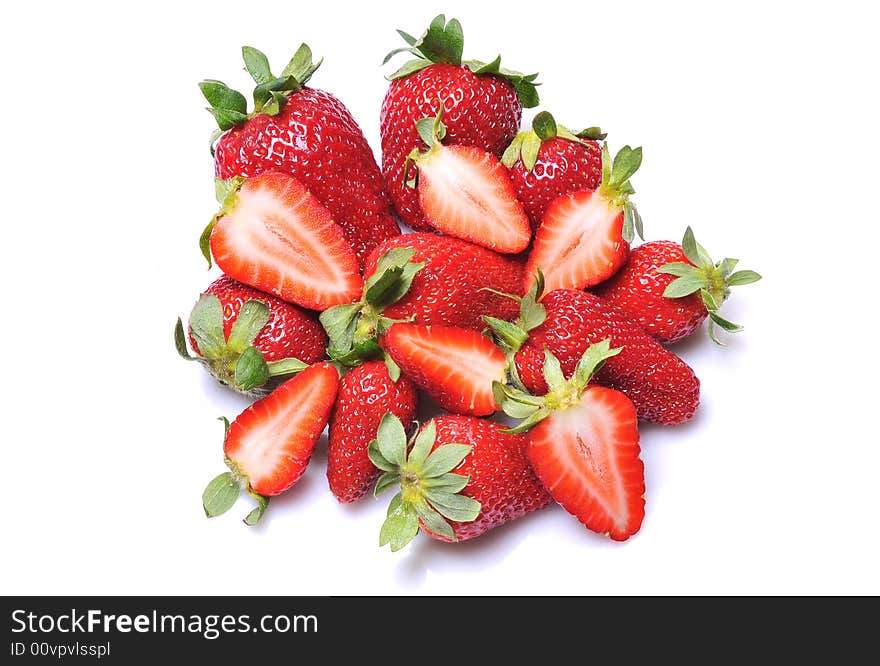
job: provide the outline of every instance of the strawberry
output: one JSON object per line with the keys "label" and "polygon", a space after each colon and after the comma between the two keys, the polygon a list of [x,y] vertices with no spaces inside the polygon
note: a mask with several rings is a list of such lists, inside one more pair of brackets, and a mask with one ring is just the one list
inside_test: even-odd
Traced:
{"label": "strawberry", "polygon": [[515,192],[529,219],[533,230],[537,229],[548,205],[555,199],[562,195],[585,190],[594,191],[600,186],[602,175],[602,151],[597,141],[606,137],[598,127],[591,127],[576,133],[556,123],[552,115],[544,110],[535,116],[532,123],[533,130],[519,133],[504,152],[502,162],[510,171]]}
{"label": "strawberry", "polygon": [[327,338],[315,315],[289,303],[223,276],[211,284],[200,297],[189,318],[189,340],[196,357],[188,355],[182,322],[178,319],[174,340],[180,355],[187,360],[198,360],[222,383],[244,393],[262,394],[272,387],[274,379],[299,371],[323,358]]}
{"label": "strawberry", "polygon": [[203,505],[207,516],[212,517],[225,513],[235,501],[242,485],[259,504],[244,520],[249,525],[257,524],[265,511],[270,497],[283,493],[299,480],[308,464],[316,443],[326,424],[337,393],[338,373],[332,364],[322,363],[311,366],[284,383],[271,393],[246,409],[227,427],[224,446],[225,461],[230,470],[214,478],[203,493]]}
{"label": "strawberry", "polygon": [[303,183],[331,213],[362,262],[377,243],[400,233],[385,192],[381,173],[363,133],[345,106],[333,94],[304,86],[321,62],[313,63],[310,48],[303,43],[278,79],[272,74],[266,56],[252,47],[242,48],[246,68],[257,84],[254,90],[254,110],[248,114],[245,97],[218,81],[203,81],[200,86],[223,133],[217,141],[214,153],[216,177],[224,181],[236,177],[252,177],[267,171],[279,171],[293,176]]}
{"label": "strawberry", "polygon": [[390,327],[383,340],[383,346],[390,357],[415,384],[427,392],[443,409],[460,414],[483,416],[494,413],[497,409],[492,391],[492,381],[505,381],[507,362],[504,353],[487,337],[476,331],[457,327],[396,323]]}
{"label": "strawberry", "polygon": [[502,425],[490,421],[464,416],[439,416],[426,423],[408,445],[403,425],[394,415],[387,415],[380,424],[376,439],[369,444],[369,457],[382,472],[375,486],[376,495],[399,483],[401,490],[391,501],[386,519],[380,531],[380,547],[389,544],[392,551],[399,550],[409,543],[421,527],[430,537],[447,542],[468,540],[546,505],[550,498],[535,476],[525,456],[525,437],[505,433]]}
{"label": "strawberry", "polygon": [[421,324],[442,324],[479,330],[484,327],[480,316],[487,313],[504,319],[515,314],[516,306],[508,299],[493,293],[490,289],[502,292],[518,292],[522,284],[523,264],[520,260],[506,257],[464,241],[428,233],[412,233],[386,241],[374,250],[365,267],[365,277],[374,274],[380,257],[391,248],[406,248],[413,251],[412,261],[423,264],[403,297],[383,310],[386,316],[396,319],[414,317]]}
{"label": "strawberry", "polygon": [[702,246],[696,242],[692,231],[689,226],[680,245],[670,241],[653,241],[642,245],[633,250],[625,267],[608,281],[596,287],[594,291],[623,312],[629,319],[638,323],[648,335],[665,344],[673,343],[694,333],[708,316],[710,320],[709,335],[715,343],[722,344],[715,333],[715,325],[729,332],[738,332],[743,328],[719,316],[718,309],[730,294],[730,287],[755,282],[762,276],[748,269],[733,272],[738,260],[726,258],[715,264]]}
{"label": "strawberry", "polygon": [[385,362],[376,361],[366,363],[347,372],[340,381],[337,400],[329,422],[329,434],[327,476],[332,493],[340,502],[347,503],[356,501],[364,495],[380,472],[371,462],[368,456],[368,445],[375,435],[382,419],[386,414],[392,414],[404,423],[409,424],[415,416],[418,399],[416,389],[408,377],[399,375],[396,381],[391,378]]}
{"label": "strawberry", "polygon": [[628,180],[640,165],[642,156],[641,148],[632,149],[625,145],[611,162],[606,143],[603,147],[603,172],[601,185],[597,191],[581,190],[560,196],[547,207],[534,239],[534,244],[527,263],[525,291],[533,284],[534,276],[538,270],[543,271],[548,293],[557,289],[582,289],[602,282],[615,273],[625,262],[635,229],[641,237],[641,219],[628,197],[635,191]]}
{"label": "strawberry", "polygon": [[310,309],[320,310],[356,299],[362,285],[354,252],[327,209],[296,179],[282,173],[266,172],[253,178],[236,181],[225,198],[221,212],[215,217],[210,234],[210,249],[217,264],[226,274],[239,281]]}
{"label": "strawberry", "polygon": [[539,274],[534,286],[521,301],[521,315],[515,324],[486,318],[501,345],[507,352],[515,386],[518,382],[537,395],[548,391],[544,376],[545,348],[558,358],[565,376],[570,377],[589,345],[608,339],[623,351],[607,361],[595,376],[596,383],[623,392],[635,405],[641,419],[666,424],[673,424],[690,420],[699,404],[699,381],[689,366],[650,337],[636,324],[631,322],[617,309],[593,294],[575,290],[559,290],[551,292],[542,298],[542,280]]}
{"label": "strawberry", "polygon": [[407,157],[413,149],[423,148],[415,123],[423,118],[436,116],[440,102],[445,106],[446,145],[470,145],[499,156],[518,131],[523,107],[530,108],[538,105],[536,74],[526,76],[500,67],[500,56],[490,63],[462,60],[463,36],[460,23],[454,18],[447,22],[442,14],[435,18],[426,32],[418,39],[398,30],[408,46],[389,53],[384,62],[403,50],[415,56],[389,77],[391,81],[382,106],[380,121],[382,165],[386,188],[401,219],[413,229],[425,231],[431,229],[421,214],[417,193],[406,186],[403,174]]}
{"label": "strawberry", "polygon": [[626,540],[639,530],[645,514],[645,475],[640,453],[636,408],[622,392],[598,386],[588,386],[592,374],[620,353],[620,349],[611,349],[608,339],[587,348],[569,380],[565,379],[559,361],[546,349],[543,371],[549,391],[542,399],[499,383],[494,387],[500,403],[510,416],[524,419],[511,433],[527,432],[527,456],[537,476],[553,498],[590,530],[606,535],[617,541]]}
{"label": "strawberry", "polygon": [[379,353],[377,338],[395,321],[415,319],[420,324],[441,324],[481,330],[484,326],[480,315],[487,314],[505,319],[516,315],[516,303],[489,290],[517,292],[522,286],[523,264],[519,259],[512,259],[458,239],[427,233],[412,233],[389,239],[376,247],[366,263],[364,292],[359,303],[338,306],[322,313],[321,320],[330,336],[329,353],[333,359],[352,366]]}
{"label": "strawberry", "polygon": [[475,147],[459,145],[445,146],[441,143],[447,132],[441,119],[444,110],[441,102],[436,118],[424,118],[418,122],[418,132],[429,149],[422,154],[415,148],[408,157],[404,177],[408,177],[411,165],[415,166],[415,177],[406,184],[418,189],[420,203],[425,219],[434,229],[502,253],[519,253],[528,246],[531,236],[528,220],[516,196],[507,171],[493,154]]}

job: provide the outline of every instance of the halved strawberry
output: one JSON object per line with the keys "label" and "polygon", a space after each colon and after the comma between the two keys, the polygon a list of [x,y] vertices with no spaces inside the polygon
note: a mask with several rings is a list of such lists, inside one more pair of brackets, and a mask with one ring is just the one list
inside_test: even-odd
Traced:
{"label": "halved strawberry", "polygon": [[229,192],[225,198],[222,209],[206,232],[210,234],[210,249],[218,266],[228,275],[239,281],[310,309],[323,310],[335,305],[351,302],[359,297],[362,285],[357,259],[341,228],[333,220],[328,210],[296,179],[281,173],[268,172],[246,180],[238,178],[228,181]]}
{"label": "halved strawberry", "polygon": [[258,506],[244,521],[251,526],[262,517],[270,497],[284,492],[299,480],[308,464],[316,443],[327,422],[337,394],[339,375],[335,367],[327,363],[320,363],[309,367],[242,412],[227,429],[224,446],[225,460],[230,470],[213,479],[203,494],[203,504],[207,515],[211,517],[222,514],[230,508],[239,494],[240,486],[244,484],[248,493],[258,501]]}
{"label": "halved strawberry", "polygon": [[625,395],[615,390],[591,385],[581,394],[579,402],[566,409],[553,412],[528,433],[527,456],[536,474],[556,501],[588,528],[616,540],[625,540],[639,529],[644,516],[645,499],[644,467],[639,457],[640,449],[635,406]]}
{"label": "halved strawberry", "polygon": [[441,142],[445,135],[445,128],[441,120],[443,109],[442,102],[437,117],[423,119],[417,123],[418,132],[430,149],[421,155],[416,149],[408,156],[408,168],[415,164],[418,174],[408,184],[418,188],[420,203],[425,218],[432,227],[446,234],[460,238],[502,253],[518,253],[527,248],[531,238],[531,229],[526,214],[517,198],[507,169],[494,155],[477,147],[460,145],[444,146]]}
{"label": "halved strawberry", "polygon": [[565,379],[558,361],[550,351],[545,351],[544,375],[550,390],[545,396],[537,397],[497,382],[493,387],[499,403],[508,415],[526,419],[512,433],[527,432],[527,456],[536,474],[552,497],[589,529],[619,541],[625,540],[637,532],[645,515],[645,492],[644,469],[640,456],[636,408],[625,395],[615,390],[588,384],[593,374],[608,359],[619,353],[621,348],[611,349],[608,339],[588,347],[570,380]]}
{"label": "halved strawberry", "polygon": [[382,342],[385,350],[402,371],[439,403],[442,408],[455,413],[476,416],[486,416],[498,410],[493,394],[492,386],[494,381],[505,382],[507,360],[503,352],[487,337],[476,331],[456,327],[396,323],[390,327]]}
{"label": "halved strawberry", "polygon": [[606,143],[603,149],[603,181],[597,191],[584,190],[563,195],[554,200],[546,209],[526,266],[525,291],[530,288],[539,269],[544,273],[547,293],[559,289],[581,289],[600,283],[614,274],[625,262],[636,230],[641,237],[641,219],[628,197],[635,192],[628,180],[641,164],[641,148],[632,149],[627,145],[619,151],[612,165]]}

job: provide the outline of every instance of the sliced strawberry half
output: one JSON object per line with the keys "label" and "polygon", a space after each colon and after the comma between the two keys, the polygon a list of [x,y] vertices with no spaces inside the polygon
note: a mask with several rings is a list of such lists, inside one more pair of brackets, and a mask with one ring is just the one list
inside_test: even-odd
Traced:
{"label": "sliced strawberry half", "polygon": [[326,426],[338,390],[338,370],[328,363],[320,363],[309,367],[242,412],[227,429],[224,446],[225,459],[230,470],[211,481],[203,495],[203,503],[207,515],[211,517],[222,514],[231,507],[238,495],[241,485],[258,501],[258,507],[246,519],[247,524],[255,524],[261,517],[268,503],[268,498],[284,492],[300,479],[307,466],[319,436]]}
{"label": "sliced strawberry half", "polygon": [[210,250],[218,266],[228,275],[241,282],[307,308],[321,310],[359,298],[362,284],[355,252],[345,238],[342,228],[334,222],[329,212],[298,180],[284,174],[270,172],[245,180],[233,179],[221,211],[212,223],[214,229],[205,231],[210,234]]}
{"label": "sliced strawberry half", "polygon": [[562,195],[553,201],[546,209],[526,266],[525,292],[531,287],[539,269],[543,272],[547,293],[559,289],[583,289],[606,280],[619,270],[626,261],[635,230],[641,235],[641,218],[628,198],[634,191],[628,179],[641,164],[641,150],[625,146],[615,158],[612,166],[606,143],[603,149],[603,182],[597,191],[585,190]]}
{"label": "sliced strawberry half", "polygon": [[424,119],[416,124],[421,136],[430,147],[423,155],[415,151],[408,157],[408,162],[416,163],[417,175],[410,184],[418,189],[420,204],[426,221],[439,231],[474,243],[501,253],[517,253],[525,250],[531,239],[531,227],[521,204],[518,200],[507,169],[493,154],[476,147],[459,145],[445,147],[441,142],[445,134],[445,128],[440,120],[443,110],[442,104],[436,119]]}
{"label": "sliced strawberry half", "polygon": [[487,337],[476,331],[455,327],[398,323],[391,326],[383,340],[384,348],[405,374],[439,403],[442,408],[455,413],[476,416],[486,416],[498,410],[493,393],[493,382],[504,382],[507,362],[504,353]]}
{"label": "sliced strawberry half", "polygon": [[616,540],[625,540],[638,531],[645,514],[645,488],[643,464],[639,457],[640,451],[636,411],[631,401],[622,392],[591,385],[582,395],[578,403],[564,410],[554,411],[528,433],[527,456],[536,474],[553,498],[588,528]]}
{"label": "sliced strawberry half", "polygon": [[615,390],[587,384],[605,360],[619,353],[621,348],[611,349],[608,339],[587,348],[570,380],[565,379],[558,360],[551,352],[545,351],[544,375],[550,390],[545,396],[538,397],[499,383],[493,385],[499,405],[509,416],[525,419],[509,432],[516,433],[527,432],[527,456],[537,476],[552,497],[589,529],[619,541],[626,540],[639,530],[645,514],[645,478],[640,453],[636,408],[624,394]]}

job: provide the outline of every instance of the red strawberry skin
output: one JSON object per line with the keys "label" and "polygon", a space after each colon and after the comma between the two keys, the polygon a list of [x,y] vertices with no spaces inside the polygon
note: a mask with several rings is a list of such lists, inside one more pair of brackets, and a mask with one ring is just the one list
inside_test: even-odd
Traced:
{"label": "red strawberry skin", "polygon": [[707,317],[708,313],[698,292],[679,298],[668,298],[663,296],[664,289],[674,280],[675,276],[658,272],[659,268],[670,262],[691,263],[686,257],[680,244],[669,241],[652,241],[633,249],[625,267],[609,280],[595,287],[592,291],[623,312],[628,319],[639,324],[652,338],[664,344],[676,342],[693,334]]}
{"label": "red strawberry skin", "polygon": [[632,402],[620,392],[599,386],[589,386],[582,395],[578,404],[553,412],[528,432],[527,456],[537,475],[554,499],[588,528],[618,541],[626,540],[639,530],[645,514],[645,486],[644,467],[640,457],[639,436],[636,411]]}
{"label": "red strawberry skin", "polygon": [[[454,534],[459,541],[470,539],[547,505],[551,499],[532,470],[526,456],[527,441],[525,435],[510,435],[499,432],[506,426],[490,421],[467,416],[445,415],[432,419],[437,427],[434,449],[445,444],[468,444],[474,448],[452,472],[470,477],[470,482],[460,493],[481,503],[481,511],[475,521],[463,523],[450,521]],[[445,541],[449,540],[431,532],[422,525],[422,529],[433,538]]]}
{"label": "red strawberry skin", "polygon": [[340,381],[338,395],[329,424],[329,436],[327,476],[332,493],[341,503],[349,503],[360,499],[368,490],[379,474],[379,470],[371,462],[367,453],[369,442],[374,439],[383,416],[387,413],[395,415],[406,426],[414,420],[418,402],[418,396],[414,385],[408,377],[401,375],[396,383],[389,377],[386,365],[382,360],[365,363],[347,372]]}
{"label": "red strawberry skin", "polygon": [[254,403],[238,416],[227,431],[223,452],[238,472],[245,475],[251,488],[257,493],[266,496],[278,495],[291,487],[303,474],[308,464],[317,441],[326,424],[335,400],[338,387],[338,371],[327,362],[311,366],[287,381],[267,396]]}
{"label": "red strawberry skin", "polygon": [[299,92],[291,94],[281,112],[274,116],[260,114],[224,134],[217,143],[215,151],[215,171],[218,178],[225,180],[235,176],[252,177],[266,171],[281,171],[299,179],[331,213],[335,222],[341,226],[361,263],[375,246],[383,240],[400,234],[400,230],[391,212],[381,173],[361,129],[342,102],[330,93],[306,87]]}
{"label": "red strawberry skin", "polygon": [[380,121],[382,167],[386,188],[401,219],[414,230],[427,231],[431,228],[422,215],[417,192],[405,185],[403,176],[406,157],[415,148],[426,149],[416,130],[415,123],[423,118],[436,116],[441,99],[444,107],[443,122],[446,127],[445,145],[471,145],[492,153],[499,157],[518,131],[522,114],[522,106],[513,87],[502,78],[489,75],[475,75],[467,67],[447,64],[433,64],[416,73],[391,81],[382,106]]}
{"label": "red strawberry skin", "polygon": [[530,332],[529,339],[516,355],[516,368],[525,386],[534,393],[544,394],[547,390],[543,375],[544,348],[549,349],[559,360],[565,376],[570,377],[588,345],[610,338],[612,347],[622,347],[620,354],[608,359],[595,377],[596,383],[622,392],[635,404],[640,419],[665,424],[676,424],[692,419],[699,402],[699,380],[687,364],[647,335],[638,325],[627,320],[624,314],[594,294],[573,290],[556,290],[545,295],[541,302],[548,312],[545,322]]}
{"label": "red strawberry skin", "polygon": [[487,288],[518,295],[522,294],[524,273],[522,259],[506,257],[476,245],[454,238],[428,233],[412,233],[389,239],[376,248],[366,262],[365,277],[369,278],[375,271],[379,257],[392,248],[409,248],[415,251],[412,262],[426,264],[416,275],[407,294],[397,302],[384,309],[383,315],[393,319],[407,319],[414,316],[417,323],[456,326],[478,330],[486,327],[480,316],[487,315],[502,319],[515,318],[518,312],[518,304],[513,300],[480,289]]}
{"label": "red strawberry skin", "polygon": [[[261,301],[269,309],[270,317],[268,322],[256,337],[253,344],[267,362],[291,358],[296,358],[307,364],[313,364],[323,359],[327,343],[327,337],[315,314],[267,293],[249,287],[227,276],[223,276],[211,284],[204,293],[216,295],[223,308],[223,322],[224,334],[227,339],[244,303],[249,300]],[[190,343],[195,353],[200,353],[195,340],[190,332]]]}
{"label": "red strawberry skin", "polygon": [[530,221],[533,230],[537,229],[547,208],[552,201],[562,195],[581,190],[595,191],[600,186],[602,175],[602,165],[601,148],[595,141],[587,140],[580,144],[557,136],[542,142],[535,166],[531,171],[527,170],[521,159],[516,161],[510,171],[515,191]]}

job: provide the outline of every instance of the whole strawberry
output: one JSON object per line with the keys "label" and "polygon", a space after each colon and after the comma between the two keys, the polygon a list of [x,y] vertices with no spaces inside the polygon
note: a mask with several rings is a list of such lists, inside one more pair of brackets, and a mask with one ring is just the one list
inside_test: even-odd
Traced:
{"label": "whole strawberry", "polygon": [[389,239],[376,247],[366,262],[364,294],[360,302],[331,308],[320,316],[330,338],[330,357],[353,365],[380,352],[376,341],[394,321],[415,321],[421,324],[439,324],[480,330],[484,327],[481,316],[487,314],[504,319],[515,317],[517,303],[492,291],[516,293],[522,288],[523,264],[520,259],[509,258],[465,241],[429,233],[411,233]]}
{"label": "whole strawberry", "polygon": [[345,106],[333,94],[304,86],[321,62],[313,63],[310,48],[304,43],[278,78],[272,75],[266,55],[251,47],[244,47],[242,51],[246,67],[257,85],[253,92],[254,110],[248,114],[246,98],[221,82],[212,80],[204,81],[199,85],[222,132],[215,146],[215,171],[218,179],[225,180],[235,177],[251,177],[270,170],[287,173],[302,182],[331,213],[335,222],[341,226],[361,263],[378,242],[401,233],[391,212],[380,171],[363,133]]}
{"label": "whole strawberry", "polygon": [[608,339],[613,346],[622,348],[620,353],[608,359],[595,376],[596,383],[622,392],[634,403],[641,419],[664,424],[673,424],[690,420],[699,404],[699,381],[690,367],[681,359],[664,348],[618,310],[594,294],[568,289],[552,291],[541,298],[542,280],[539,276],[534,287],[522,300],[522,312],[515,325],[486,318],[500,342],[514,361],[514,368],[523,386],[535,394],[544,394],[548,390],[544,375],[545,351],[549,351],[558,359],[565,377],[569,379],[589,345]]}
{"label": "whole strawberry", "polygon": [[523,276],[522,260],[506,257],[465,241],[429,233],[413,233],[385,241],[370,255],[365,267],[365,277],[373,274],[382,254],[393,248],[405,248],[413,251],[411,261],[425,264],[417,273],[405,295],[385,310],[383,314],[394,319],[407,319],[413,316],[420,324],[439,324],[476,329],[483,329],[482,315],[489,314],[502,318],[516,315],[516,304],[490,290],[508,293],[520,293]]}
{"label": "whole strawberry", "polygon": [[560,195],[583,190],[595,190],[600,186],[602,178],[602,147],[596,142],[606,137],[598,127],[592,127],[575,133],[556,123],[552,115],[545,111],[536,115],[532,123],[532,130],[519,133],[504,152],[501,160],[509,169],[516,194],[530,221],[533,230],[537,229],[549,204]]}
{"label": "whole strawberry", "polygon": [[239,391],[250,394],[264,393],[274,385],[275,378],[291,374],[321,360],[324,356],[327,338],[315,314],[240,283],[227,276],[223,276],[208,286],[189,317],[189,340],[196,357],[188,355],[182,322],[178,319],[175,336],[178,352],[187,360],[198,360],[221,382]]}
{"label": "whole strawberry", "polygon": [[624,268],[609,280],[597,286],[593,291],[618,308],[631,320],[637,323],[652,337],[665,345],[692,335],[709,316],[709,334],[712,340],[721,345],[715,330],[715,325],[729,332],[738,332],[743,328],[719,316],[718,309],[730,294],[730,287],[755,282],[762,276],[748,269],[733,272],[738,260],[726,258],[715,264],[702,246],[696,242],[692,230],[688,226],[681,244],[668,241],[652,241],[635,248]]}
{"label": "whole strawberry", "polygon": [[383,172],[387,190],[401,219],[415,230],[430,230],[421,212],[417,193],[405,185],[404,176],[406,158],[412,150],[425,147],[416,130],[416,122],[423,118],[436,116],[441,102],[445,107],[444,121],[447,128],[446,145],[470,145],[499,156],[518,132],[523,107],[530,108],[538,104],[536,74],[526,76],[500,67],[500,56],[490,63],[462,60],[463,36],[460,23],[454,18],[447,23],[442,14],[432,20],[428,30],[418,39],[398,30],[408,46],[388,53],[385,63],[395,54],[405,51],[415,56],[389,77],[391,81],[382,106],[380,121]]}
{"label": "whole strawberry", "polygon": [[384,472],[376,482],[376,495],[398,484],[401,490],[392,500],[380,534],[380,547],[390,543],[391,550],[396,552],[408,544],[421,528],[433,538],[449,542],[470,539],[546,505],[551,500],[532,470],[525,455],[526,439],[520,435],[505,434],[501,424],[466,416],[439,416],[426,423],[415,436],[409,446],[403,426],[396,417],[389,415],[382,420],[376,438],[369,446],[369,458]]}
{"label": "whole strawberry", "polygon": [[368,457],[368,445],[375,436],[380,423],[386,414],[392,414],[407,425],[414,419],[418,401],[416,389],[408,377],[398,374],[396,380],[392,379],[384,362],[374,361],[366,363],[349,371],[341,378],[336,402],[329,423],[329,432],[327,476],[332,493],[340,502],[349,503],[358,500],[367,492],[379,473]]}

